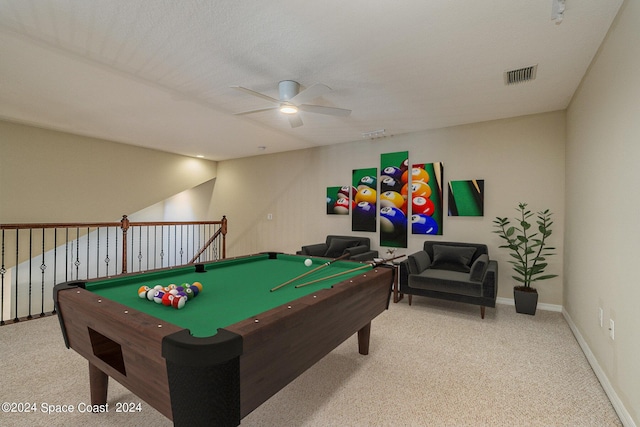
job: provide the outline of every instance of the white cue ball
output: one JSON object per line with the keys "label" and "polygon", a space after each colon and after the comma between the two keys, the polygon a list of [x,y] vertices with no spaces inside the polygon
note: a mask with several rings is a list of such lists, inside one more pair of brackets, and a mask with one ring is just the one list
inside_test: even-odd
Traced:
{"label": "white cue ball", "polygon": [[313,265],[311,264],[313,263],[311,259],[306,259],[304,262],[305,266],[309,267],[309,266]]}

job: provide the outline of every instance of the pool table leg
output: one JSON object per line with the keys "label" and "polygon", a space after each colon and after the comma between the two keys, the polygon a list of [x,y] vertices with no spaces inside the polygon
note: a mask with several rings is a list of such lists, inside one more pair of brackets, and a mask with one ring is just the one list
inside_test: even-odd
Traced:
{"label": "pool table leg", "polygon": [[363,355],[368,355],[369,349],[370,336],[371,326],[371,321],[367,324],[358,331],[358,341],[359,353]]}
{"label": "pool table leg", "polygon": [[109,379],[108,375],[103,372],[90,362],[89,363],[89,371],[90,387],[91,405],[103,405],[107,403],[108,379]]}

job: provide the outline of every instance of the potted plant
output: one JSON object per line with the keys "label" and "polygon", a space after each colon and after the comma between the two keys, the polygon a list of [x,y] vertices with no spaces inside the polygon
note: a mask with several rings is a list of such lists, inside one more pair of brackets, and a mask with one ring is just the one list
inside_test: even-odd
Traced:
{"label": "potted plant", "polygon": [[518,225],[511,225],[510,219],[497,217],[494,221],[495,232],[507,243],[498,247],[509,249],[511,257],[515,259],[508,261],[513,265],[513,269],[516,273],[513,278],[522,284],[514,287],[514,299],[517,312],[534,315],[537,307],[538,294],[536,289],[531,286],[533,282],[549,279],[558,276],[554,274],[543,274],[548,265],[547,257],[553,255],[555,248],[548,246],[547,240],[552,233],[551,226],[553,222],[551,218],[552,214],[548,209],[537,213],[537,231],[533,229],[530,219],[534,214],[527,208],[527,203],[518,203],[519,218],[513,218]]}

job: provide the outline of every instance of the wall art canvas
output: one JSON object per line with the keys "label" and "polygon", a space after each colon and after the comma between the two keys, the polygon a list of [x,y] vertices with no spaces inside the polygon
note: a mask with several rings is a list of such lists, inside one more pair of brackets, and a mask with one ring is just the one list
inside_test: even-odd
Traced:
{"label": "wall art canvas", "polygon": [[376,232],[377,192],[377,168],[367,168],[365,169],[357,169],[352,171],[352,186],[356,188],[354,197],[355,205],[352,216],[352,231],[369,231]]}
{"label": "wall art canvas", "polygon": [[449,181],[448,208],[448,216],[484,216],[484,180],[478,179],[473,180],[465,180]]}
{"label": "wall art canvas", "polygon": [[352,192],[353,187],[349,186],[343,186],[341,187],[327,187],[326,200],[326,213],[329,215],[348,215],[353,210],[355,191]]}
{"label": "wall art canvas", "polygon": [[381,154],[380,175],[379,215],[380,233],[380,245],[384,247],[393,247],[406,248],[408,237],[408,205],[407,198],[402,196],[403,176],[408,176],[408,151]]}
{"label": "wall art canvas", "polygon": [[435,163],[413,164],[411,168],[411,172],[407,174],[408,181],[404,183],[407,187],[403,187],[402,194],[408,198],[411,202],[411,224],[412,234],[437,235],[443,235],[443,191],[442,187],[443,179],[443,165],[441,161]]}

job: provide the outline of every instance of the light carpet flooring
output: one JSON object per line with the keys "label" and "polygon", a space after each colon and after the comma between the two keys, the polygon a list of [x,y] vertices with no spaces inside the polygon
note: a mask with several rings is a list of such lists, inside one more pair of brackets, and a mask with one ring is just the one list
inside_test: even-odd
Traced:
{"label": "light carpet flooring", "polygon": [[[498,305],[496,309],[488,309],[484,321],[480,317],[478,307],[416,297],[411,307],[405,299],[376,318],[372,325],[370,355],[358,355],[356,336],[352,337],[284,389],[242,420],[242,426],[609,426],[621,426],[620,421],[562,315],[556,312],[538,311],[535,316],[516,314],[513,306]],[[64,347],[57,317],[49,317],[0,327],[0,402],[32,402],[38,407],[35,413],[0,413],[0,426],[168,426],[172,423],[142,401],[142,411],[134,413],[114,413],[116,402],[141,402],[138,398],[111,379],[108,399],[111,412],[104,414],[77,413],[45,414],[41,410],[43,404],[76,406],[89,402],[87,362],[76,353]],[[193,395],[193,405],[206,404]]]}

